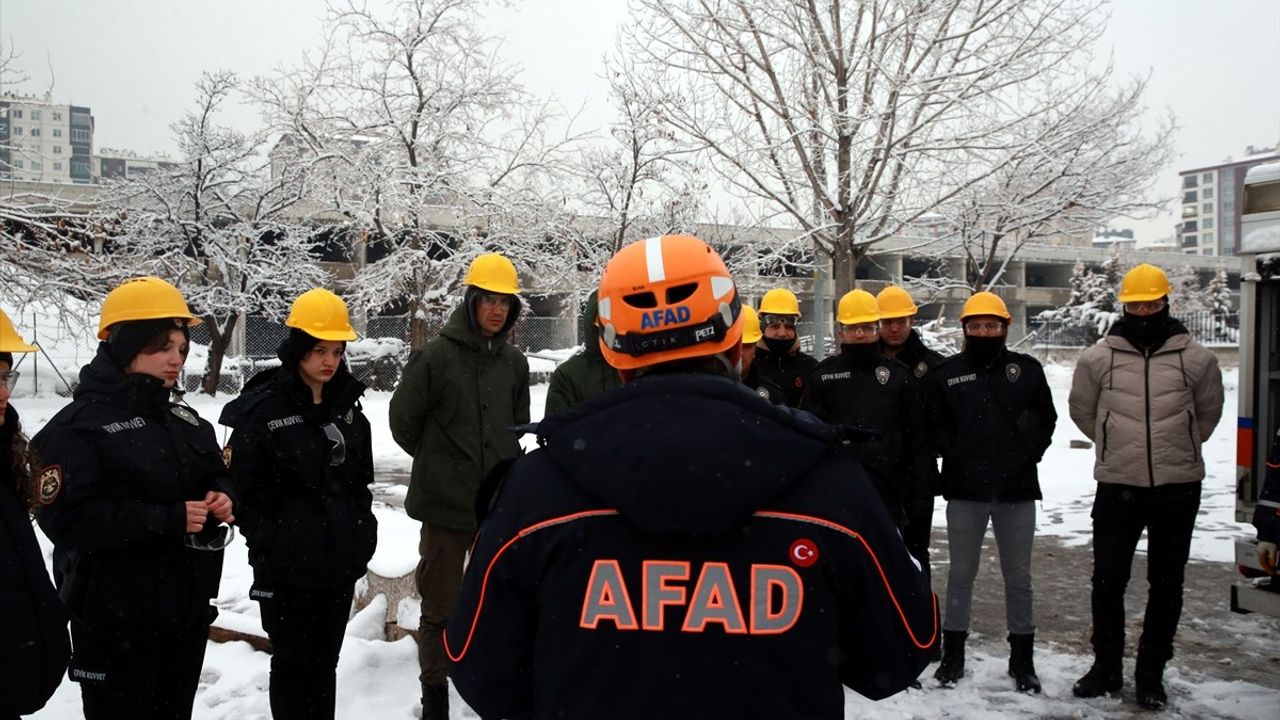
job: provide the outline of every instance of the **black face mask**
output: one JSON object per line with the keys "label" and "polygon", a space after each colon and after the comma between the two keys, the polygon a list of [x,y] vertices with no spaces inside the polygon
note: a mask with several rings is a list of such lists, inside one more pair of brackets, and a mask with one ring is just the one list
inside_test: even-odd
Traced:
{"label": "black face mask", "polygon": [[879,343],[847,343],[840,346],[842,355],[852,366],[863,368],[871,366],[880,362],[882,357]]}
{"label": "black face mask", "polygon": [[987,336],[965,336],[963,355],[979,366],[989,366],[1004,351],[1006,339],[1004,336],[993,337]]}
{"label": "black face mask", "polygon": [[1169,308],[1167,303],[1164,308],[1153,314],[1145,316],[1134,315],[1127,312],[1124,313],[1123,330],[1124,337],[1137,347],[1154,351],[1163,345],[1169,336]]}
{"label": "black face mask", "polygon": [[792,338],[771,338],[767,337],[763,339],[770,354],[781,355],[789,353],[796,343],[796,339]]}

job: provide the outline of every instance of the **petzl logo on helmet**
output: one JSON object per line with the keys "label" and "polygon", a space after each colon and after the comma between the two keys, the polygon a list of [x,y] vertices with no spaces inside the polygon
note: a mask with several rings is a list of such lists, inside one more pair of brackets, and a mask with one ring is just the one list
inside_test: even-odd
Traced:
{"label": "petzl logo on helmet", "polygon": [[650,329],[659,327],[663,325],[687,322],[692,318],[688,307],[680,306],[675,308],[657,309],[644,313],[641,320],[641,329]]}
{"label": "petzl logo on helmet", "polygon": [[795,540],[790,547],[789,554],[789,558],[794,565],[804,568],[810,567],[816,563],[818,559],[818,552],[816,544],[813,541],[805,538]]}

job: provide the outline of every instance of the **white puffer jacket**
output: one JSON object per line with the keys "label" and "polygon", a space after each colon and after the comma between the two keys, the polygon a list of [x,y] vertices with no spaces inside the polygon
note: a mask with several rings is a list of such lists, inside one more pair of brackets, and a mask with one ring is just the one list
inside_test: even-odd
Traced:
{"label": "white puffer jacket", "polygon": [[1148,358],[1124,337],[1110,334],[1081,354],[1074,375],[1069,400],[1069,415],[1080,430],[1095,443],[1095,481],[1149,487],[1160,485],[1200,482],[1206,474],[1201,448],[1221,418],[1224,400],[1222,380],[1216,357],[1184,332],[1173,335]]}

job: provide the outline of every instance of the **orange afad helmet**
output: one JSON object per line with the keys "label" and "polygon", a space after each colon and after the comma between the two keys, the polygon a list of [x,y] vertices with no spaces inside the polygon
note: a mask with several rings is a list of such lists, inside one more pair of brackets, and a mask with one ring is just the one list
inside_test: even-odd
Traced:
{"label": "orange afad helmet", "polygon": [[738,349],[743,329],[740,300],[733,280],[718,253],[700,239],[687,235],[667,235],[634,242],[621,249],[605,266],[598,293],[601,352],[608,363],[618,370],[633,370],[676,360],[711,355]]}

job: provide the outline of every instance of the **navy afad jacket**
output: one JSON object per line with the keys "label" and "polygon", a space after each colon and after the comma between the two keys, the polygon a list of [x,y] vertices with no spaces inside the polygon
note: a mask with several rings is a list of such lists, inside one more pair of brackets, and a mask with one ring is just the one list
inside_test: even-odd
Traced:
{"label": "navy afad jacket", "polygon": [[936,600],[862,468],[842,446],[841,432],[804,413],[772,405],[736,382],[712,376],[669,375],[640,379],[545,420],[537,431],[542,448],[500,469],[506,476],[477,539],[458,604],[445,633],[455,687],[482,718],[843,718],[844,685],[874,700],[896,694],[918,676],[938,635]]}

